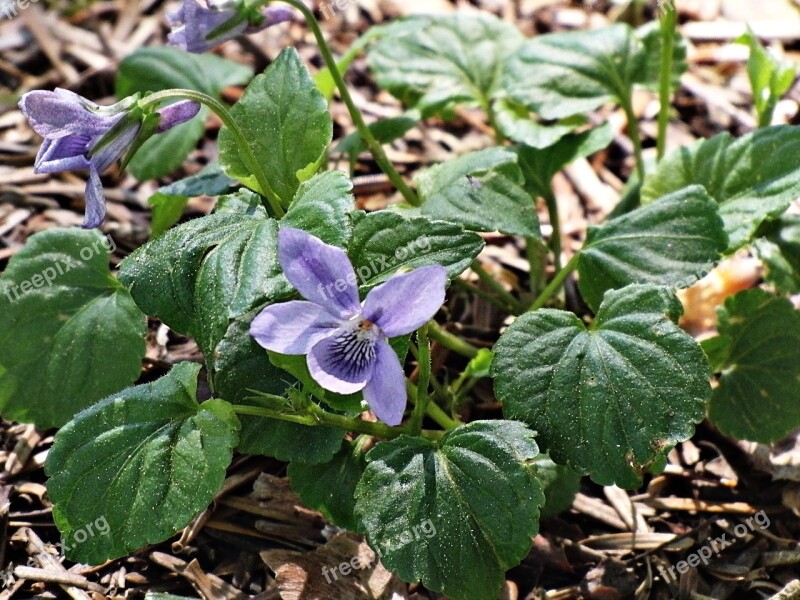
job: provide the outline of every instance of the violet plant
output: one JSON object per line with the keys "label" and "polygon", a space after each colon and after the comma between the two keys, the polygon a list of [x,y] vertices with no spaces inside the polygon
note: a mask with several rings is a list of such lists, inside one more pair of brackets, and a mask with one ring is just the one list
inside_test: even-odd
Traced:
{"label": "violet plant", "polygon": [[[60,428],[46,462],[54,516],[65,540],[103,514],[111,532],[70,546],[70,558],[96,564],[168,538],[207,507],[220,487],[235,450],[287,460],[292,485],[306,502],[340,526],[365,534],[388,569],[456,599],[494,599],[507,571],[526,556],[540,519],[567,507],[582,474],[600,484],[636,488],[705,417],[730,436],[771,441],[800,425],[800,316],[784,295],[800,291],[798,220],[784,213],[800,191],[800,172],[793,158],[800,134],[793,126],[763,127],[736,140],[726,134],[665,154],[671,94],[686,63],[674,13],[637,31],[622,23],[594,31],[546,34],[528,40],[514,27],[486,14],[413,17],[372,30],[337,64],[310,10],[300,1],[183,2],[173,20],[172,43],[194,52],[290,17],[285,5],[302,14],[317,39],[327,69],[314,78],[289,47],[260,76],[211,54],[199,58],[175,48],[145,48],[122,62],[118,78],[119,105],[103,108],[63,91],[30,93],[20,106],[44,141],[36,166],[41,172],[89,168],[86,226],[99,226],[104,213],[98,175],[120,157],[140,179],[158,178],[179,165],[203,134],[201,116],[176,128],[202,105],[220,117],[219,165],[161,189],[153,201],[154,238],[124,260],[114,277],[102,252],[84,253],[104,241],[98,231],[54,230],[32,236],[0,279],[0,395],[4,417]],[[579,252],[566,257],[551,178],[572,160],[598,152],[613,142],[609,126],[589,127],[587,114],[611,103],[625,111],[635,158],[622,201],[604,223],[591,228]],[[482,109],[495,134],[494,144],[416,173],[413,187],[397,172],[382,149],[420,119],[451,116],[458,105]],[[708,274],[722,258],[748,246],[764,259],[769,287],[737,293],[720,310],[719,335],[700,344],[677,325],[683,308],[674,293]],[[347,173],[324,170],[333,134],[328,104],[335,85],[361,138],[347,143],[352,153],[367,149],[404,199],[396,208],[367,213],[356,210]],[[453,282],[516,317],[490,350],[473,345],[435,319]],[[138,385],[148,315],[196,341],[205,358],[204,387],[197,390],[202,365],[182,362],[158,380]],[[366,126],[341,73],[363,48],[379,85],[403,101],[409,110],[403,118]],[[529,261],[529,291],[511,294],[476,261],[485,243],[479,233],[497,231],[520,239]],[[661,97],[656,164],[648,167],[631,97],[635,87],[650,88]],[[461,422],[472,384],[490,376],[506,420]],[[430,339],[464,358],[464,372],[449,381],[431,369]],[[214,213],[176,225],[188,196],[219,195]],[[773,66],[778,78],[752,78],[758,98],[786,91],[786,66]],[[437,535],[396,544],[416,524],[430,521]],[[223,86],[250,82],[233,108],[221,102]],[[562,289],[574,277],[587,310],[566,301]],[[544,241],[535,202],[546,204],[552,234]],[[458,282],[470,267],[489,291]],[[415,381],[405,377],[411,362],[419,366]],[[764,122],[772,104],[758,108]]]}

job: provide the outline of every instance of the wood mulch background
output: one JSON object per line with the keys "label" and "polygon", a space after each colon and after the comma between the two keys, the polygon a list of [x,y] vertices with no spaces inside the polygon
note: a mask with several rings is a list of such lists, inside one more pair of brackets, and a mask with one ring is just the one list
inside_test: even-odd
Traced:
{"label": "wood mulch background", "polygon": [[[703,423],[694,437],[671,452],[666,470],[635,492],[602,487],[585,480],[571,510],[543,524],[528,557],[508,574],[503,599],[728,598],[800,598],[800,519],[800,445],[793,436],[771,447],[735,442]],[[237,457],[214,504],[174,539],[97,567],[74,564],[60,556],[42,469],[54,433],[4,421],[0,427],[0,569],[0,598],[140,598],[155,591],[212,599],[293,599],[442,598],[417,585],[404,585],[379,565],[328,585],[321,571],[359,554],[366,563],[375,558],[358,537],[331,529],[319,514],[302,507],[285,479],[285,464],[262,457]],[[101,103],[112,103],[117,62],[141,46],[165,43],[164,1],[42,2],[0,22],[0,272],[31,234],[48,228],[80,225],[83,212],[84,174],[34,175],[32,167],[39,142],[15,107],[19,95],[31,89],[65,87]],[[673,148],[727,130],[739,136],[756,125],[745,71],[746,47],[731,43],[748,21],[763,40],[790,58],[800,59],[799,0],[678,0],[682,31],[688,40],[690,68],[677,95],[668,141]],[[414,12],[443,12],[481,8],[516,23],[527,34],[601,26],[615,19],[637,19],[636,9],[623,2],[527,0],[351,0],[340,14],[323,22],[335,50],[341,53],[371,25]],[[596,119],[610,121],[618,133],[610,149],[573,163],[555,179],[567,254],[579,247],[588,225],[602,220],[614,206],[631,167],[631,148],[621,110],[603,109]],[[426,121],[389,148],[389,157],[405,173],[493,143],[482,113],[464,110],[450,123]],[[112,170],[104,176],[110,211],[103,230],[117,242],[114,264],[147,240],[149,225],[148,197],[165,181],[138,183],[132,176]],[[745,253],[729,261],[684,296],[687,311],[684,326],[699,337],[713,331],[716,308],[728,294],[759,284],[761,266]],[[318,69],[321,60],[308,28],[293,22],[223,46],[218,53],[261,70],[287,45],[296,46],[307,63]],[[451,319],[473,343],[490,347],[505,319],[490,303],[452,291],[447,305]],[[159,376],[173,361],[202,359],[196,345],[152,320],[143,378]],[[488,244],[480,262],[511,289],[525,290],[528,268],[516,239],[486,234]],[[399,115],[402,107],[389,95],[376,89],[362,57],[347,74],[357,102],[369,121]],[[356,197],[361,208],[376,210],[397,199],[368,156],[363,156],[356,171]],[[723,534],[737,542],[714,557],[712,563],[681,575],[678,583],[666,585],[658,571],[686,558]],[[207,121],[207,136],[172,180],[197,172],[216,155],[215,140],[220,124],[212,115]],[[640,92],[635,100],[648,153],[653,152],[657,101],[653,93]],[[467,419],[499,417],[501,413],[487,380],[475,387]],[[795,88],[776,110],[776,123],[799,123],[800,86]],[[435,346],[433,363],[439,374],[459,372],[462,360]],[[737,539],[734,528],[762,509],[770,524]],[[344,105],[332,103],[337,139],[354,130]],[[207,213],[212,206],[208,197],[191,200],[184,219]],[[224,93],[232,103],[242,92],[233,87]],[[653,17],[653,1],[643,14]]]}

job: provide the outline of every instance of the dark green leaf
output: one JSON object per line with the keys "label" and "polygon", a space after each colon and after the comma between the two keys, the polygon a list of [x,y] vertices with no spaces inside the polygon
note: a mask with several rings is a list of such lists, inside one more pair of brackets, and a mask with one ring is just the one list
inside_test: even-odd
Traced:
{"label": "dark green leaf", "polygon": [[[74,560],[94,564],[123,556],[136,549],[164,540],[189,523],[193,517],[210,503],[223,481],[237,441],[238,421],[229,404],[220,400],[211,400],[199,405],[196,400],[198,364],[181,363],[165,376],[153,383],[137,386],[115,395],[80,413],[57,434],[47,459],[48,493],[54,504],[53,515],[68,548],[66,554]],[[105,520],[105,533],[98,533],[97,522]],[[95,524],[94,535],[88,531]]]}
{"label": "dark green leaf", "polygon": [[357,273],[362,290],[370,289],[383,282],[401,269],[410,269],[438,263],[446,268],[451,279],[456,277],[466,269],[483,248],[483,240],[477,234],[465,231],[457,225],[443,221],[433,221],[423,217],[406,218],[396,213],[381,211],[366,215],[356,221],[349,247],[349,255]]}
{"label": "dark green leaf", "polygon": [[758,130],[736,139],[724,133],[668,155],[659,165],[657,171],[646,179],[642,192],[642,202],[651,201],[690,185],[697,184],[704,186],[708,192],[720,205],[720,212],[730,239],[729,252],[749,242],[757,228],[765,219],[779,217],[800,194],[800,170],[794,157],[800,153],[800,129],[792,126],[777,126]]}
{"label": "dark green leaf", "polygon": [[356,443],[346,441],[336,455],[328,461],[317,465],[312,465],[294,462],[289,465],[288,472],[292,487],[306,505],[321,512],[332,523],[352,531],[359,531],[354,512],[356,486],[363,474],[366,464],[363,452]]}
{"label": "dark green leaf", "polygon": [[150,238],[154,239],[162,235],[171,227],[179,221],[188,202],[189,198],[185,196],[172,196],[158,192],[148,199],[148,204],[152,207],[151,226],[151,231]]}
{"label": "dark green leaf", "polygon": [[640,83],[645,78],[647,57],[644,46],[630,27],[623,23],[592,30],[540,35],[527,42],[511,57],[506,66],[502,85],[511,98],[536,112],[544,119],[557,119],[590,112],[607,103],[627,99],[635,83]]}
{"label": "dark green leaf", "polygon": [[638,208],[599,227],[590,227],[585,244],[580,252],[578,267],[580,291],[589,306],[596,310],[607,290],[620,288],[633,283],[648,283],[685,288],[710,272],[717,263],[727,246],[727,240],[716,204],[700,186],[692,186],[674,193],[646,206]]}
{"label": "dark green leaf", "polygon": [[759,256],[768,268],[765,278],[773,284],[780,292],[787,294],[794,294],[800,292],[800,216],[787,214],[773,222],[767,222],[757,234],[766,237],[756,241],[755,248]]}
{"label": "dark green leaf", "polygon": [[457,103],[466,103],[488,108],[490,100],[499,90],[500,72],[509,55],[517,49],[523,40],[521,33],[514,27],[486,13],[469,14],[456,13],[451,15],[414,17],[405,22],[403,27],[391,29],[370,49],[368,58],[379,85],[412,107],[418,108],[427,116]]}
{"label": "dark green leaf", "polygon": [[[332,123],[325,99],[316,87],[308,71],[294,48],[286,48],[264,73],[254,78],[240,100],[232,109],[232,113],[247,139],[254,154],[260,161],[270,185],[285,206],[289,205],[301,182],[313,175],[315,168],[332,138]],[[226,173],[252,189],[263,194],[255,178],[242,160],[236,141],[226,127],[220,133],[220,161]]]}
{"label": "dark green leaf", "polygon": [[281,225],[305,230],[329,244],[343,247],[350,238],[351,228],[349,213],[356,209],[352,191],[352,183],[342,171],[329,171],[315,176],[301,185],[287,213],[281,221]]}
{"label": "dark green leaf", "polygon": [[109,273],[108,252],[117,248],[110,236],[106,238],[96,230],[52,229],[31,236],[26,244],[11,260],[0,281],[0,412],[8,419],[34,423],[41,428],[61,426],[77,412],[99,400],[132,384],[141,372],[141,360],[145,352],[146,319],[129,294]]}
{"label": "dark green leaf", "polygon": [[545,501],[531,463],[539,452],[532,432],[519,423],[504,421],[476,421],[448,432],[438,445],[425,439],[405,436],[378,444],[367,456],[368,466],[356,490],[356,514],[373,548],[380,550],[382,562],[406,582],[421,581],[427,588],[460,600],[484,600],[497,597],[506,570],[518,564],[527,554],[538,528],[539,507]]}
{"label": "dark green leaf", "polygon": [[534,200],[523,188],[524,179],[514,152],[501,148],[491,148],[464,155],[428,169],[416,177],[420,195],[424,202],[420,210],[427,217],[458,223],[469,229],[477,231],[495,231],[529,237],[540,237],[539,223]]}
{"label": "dark green leaf", "polygon": [[543,485],[546,501],[541,510],[541,520],[550,519],[567,510],[571,507],[580,488],[581,475],[567,466],[555,464],[546,454],[541,454],[536,458],[537,477]]}
{"label": "dark green leaf", "polygon": [[138,92],[154,92],[174,88],[189,89],[205,93],[218,98],[225,87],[247,83],[253,73],[250,67],[210,54],[195,55],[172,47],[148,47],[139,49],[121,62],[117,73],[116,86],[117,97],[123,98]]}
{"label": "dark green leaf", "polygon": [[550,125],[540,123],[532,116],[527,108],[507,100],[497,100],[493,103],[496,125],[504,136],[513,141],[533,148],[542,149],[550,147],[566,135],[585,123],[585,119],[581,117],[574,117],[562,120]]}
{"label": "dark green leaf", "polygon": [[692,436],[694,424],[702,420],[710,393],[708,361],[699,345],[673,322],[683,312],[680,302],[666,289],[648,285],[634,285],[607,293],[591,329],[572,313],[546,309],[527,313],[514,322],[497,342],[492,370],[497,398],[503,403],[505,417],[520,419],[539,432],[541,445],[558,464],[568,464],[603,485],[615,484],[630,488],[639,487],[642,475],[664,450]]}
{"label": "dark green leaf", "polygon": [[211,162],[196,174],[159,188],[158,192],[165,195],[190,197],[205,196],[217,196],[228,191],[235,181],[224,174],[218,162]]}
{"label": "dark green leaf", "polygon": [[719,331],[728,348],[718,387],[714,390],[708,417],[724,433],[738,438],[768,443],[779,439],[800,426],[800,318],[800,314],[788,300],[779,298],[759,289],[743,291],[728,299],[720,312]]}

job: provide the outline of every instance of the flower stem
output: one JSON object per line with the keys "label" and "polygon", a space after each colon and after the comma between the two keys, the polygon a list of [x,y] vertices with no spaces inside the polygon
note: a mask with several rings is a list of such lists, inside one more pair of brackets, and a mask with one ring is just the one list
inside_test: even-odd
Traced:
{"label": "flower stem", "polygon": [[518,313],[519,301],[510,293],[484,269],[478,260],[473,260],[470,267],[480,280],[504,301],[516,312]]}
{"label": "flower stem", "polygon": [[363,140],[381,169],[385,173],[396,188],[403,196],[407,203],[413,206],[420,206],[421,202],[417,195],[411,190],[388,159],[382,146],[369,129],[360,111],[353,100],[330,49],[312,12],[301,0],[279,0],[294,7],[302,13],[313,33],[318,44],[321,55],[335,83],[357,129]]}
{"label": "flower stem", "polygon": [[440,345],[466,357],[473,358],[479,353],[479,348],[452,334],[443,329],[434,321],[428,321],[428,335],[430,339],[440,344]]}
{"label": "flower stem", "polygon": [[[427,402],[426,413],[429,417],[446,430],[451,430],[463,424],[459,421],[452,418],[445,413],[443,409],[433,402]],[[417,393],[418,388],[412,382],[407,380],[406,385],[408,396],[411,402],[417,405],[418,399]],[[424,429],[422,434],[425,435]]]}
{"label": "flower stem", "polygon": [[552,296],[557,293],[569,274],[577,268],[579,254],[575,254],[572,258],[556,275],[550,283],[534,302],[528,310],[533,311],[537,310],[543,307]]}
{"label": "flower stem", "polygon": [[550,247],[553,254],[554,265],[557,272],[562,268],[561,258],[562,249],[561,242],[561,235],[560,218],[558,210],[557,200],[551,186],[548,189],[544,197],[547,206],[548,214],[552,230],[550,241]]}
{"label": "flower stem", "polygon": [[660,25],[661,41],[661,56],[659,90],[659,98],[660,106],[658,118],[657,153],[658,162],[663,158],[666,150],[667,129],[669,121],[670,103],[672,91],[672,74],[673,56],[677,19],[677,10],[667,10],[662,12]]}
{"label": "flower stem", "polygon": [[645,167],[643,159],[642,142],[639,124],[634,111],[632,103],[632,98],[629,96],[621,100],[621,105],[626,115],[628,131],[629,136],[634,146],[634,155],[636,166],[636,172],[640,182],[644,182],[645,172]]}
{"label": "flower stem", "polygon": [[275,216],[279,219],[285,214],[278,196],[271,187],[261,164],[255,155],[244,134],[226,106],[221,102],[206,94],[194,90],[184,89],[171,89],[154,93],[148,96],[140,102],[140,106],[145,107],[152,104],[157,104],[165,100],[176,99],[187,99],[203,104],[214,112],[233,135],[245,166],[253,173]]}
{"label": "flower stem", "polygon": [[427,334],[427,325],[424,325],[417,330],[418,356],[419,372],[417,392],[416,396],[417,401],[408,426],[413,434],[418,435],[422,428],[422,422],[426,413],[429,402],[428,389],[431,372],[431,363],[430,346]]}
{"label": "flower stem", "polygon": [[[234,412],[238,414],[269,418],[295,423],[307,426],[327,426],[339,428],[348,431],[389,439],[410,434],[408,427],[392,427],[383,423],[366,421],[356,418],[347,417],[326,411],[311,401],[306,414],[283,412],[265,407],[245,405],[232,405]],[[424,437],[432,439],[438,439],[442,433],[435,431],[423,431],[419,433]]]}

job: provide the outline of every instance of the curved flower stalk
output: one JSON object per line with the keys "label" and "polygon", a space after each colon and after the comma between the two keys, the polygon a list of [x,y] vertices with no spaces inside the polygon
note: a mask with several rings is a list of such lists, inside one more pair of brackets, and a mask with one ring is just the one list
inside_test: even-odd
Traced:
{"label": "curved flower stalk", "polygon": [[422,267],[393,277],[368,293],[363,303],[359,303],[356,274],[345,252],[301,230],[285,228],[279,232],[279,260],[285,276],[307,301],[294,301],[268,306],[252,322],[250,333],[261,346],[271,351],[292,355],[307,355],[307,364],[312,377],[325,389],[342,394],[350,394],[363,390],[364,398],[379,419],[390,425],[397,425],[402,421],[407,399],[403,367],[386,339],[411,333],[429,321],[444,302],[447,273],[443,267],[436,265]]}
{"label": "curved flower stalk", "polygon": [[167,20],[172,30],[168,37],[169,44],[193,53],[203,53],[228,40],[243,34],[248,34],[257,32],[277,24],[291,20],[293,16],[292,8],[282,6],[270,6],[260,9],[247,7],[243,0],[216,1],[212,0],[183,0],[178,10],[167,15]]}
{"label": "curved flower stalk", "polygon": [[35,91],[23,94],[18,106],[31,126],[44,140],[35,161],[34,169],[35,173],[53,173],[81,169],[89,169],[89,179],[86,186],[86,211],[83,228],[99,227],[106,215],[105,198],[99,175],[125,155],[125,163],[151,134],[163,132],[194,117],[201,107],[193,101],[181,101],[149,114],[138,106],[139,95],[132,96],[112,106],[102,107],[70,91],[58,88],[54,91]]}

